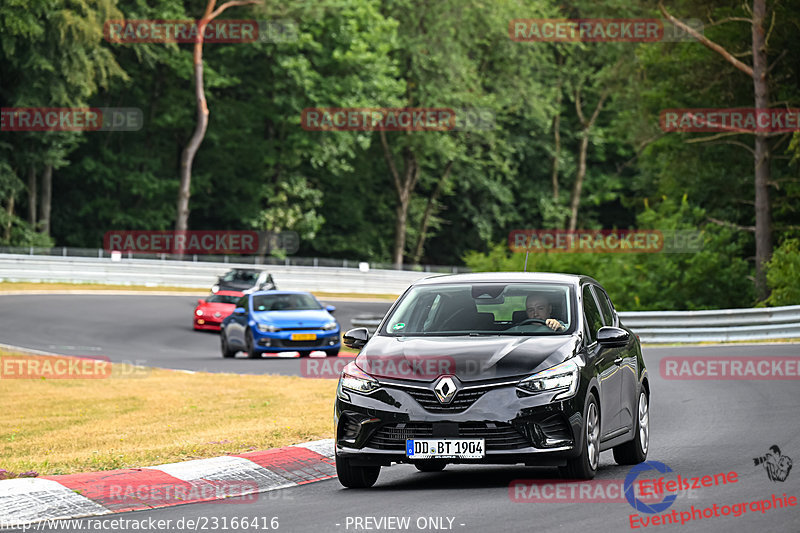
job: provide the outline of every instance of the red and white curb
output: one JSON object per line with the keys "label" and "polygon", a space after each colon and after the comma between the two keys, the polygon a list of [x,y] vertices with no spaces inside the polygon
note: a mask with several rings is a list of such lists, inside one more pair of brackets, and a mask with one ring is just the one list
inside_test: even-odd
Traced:
{"label": "red and white curb", "polygon": [[76,518],[218,500],[225,503],[248,503],[256,500],[258,493],[310,483],[335,477],[334,447],[332,438],[269,450],[141,468],[77,474],[0,480],[0,525],[6,527],[23,525],[46,520]]}

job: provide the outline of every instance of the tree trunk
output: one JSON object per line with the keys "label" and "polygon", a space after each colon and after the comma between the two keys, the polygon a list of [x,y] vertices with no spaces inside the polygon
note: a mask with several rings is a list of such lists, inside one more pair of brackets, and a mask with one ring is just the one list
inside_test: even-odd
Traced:
{"label": "tree trunk", "polygon": [[39,229],[40,233],[49,236],[50,232],[51,202],[52,196],[52,174],[53,168],[51,164],[46,164],[42,177],[42,185],[39,224]]}
{"label": "tree trunk", "polygon": [[35,165],[31,163],[28,170],[28,221],[32,229],[36,231],[37,219],[37,200],[38,198],[36,172]]}
{"label": "tree trunk", "polygon": [[[560,121],[562,98],[562,89],[563,83],[560,73],[557,82],[556,105],[556,114],[553,120],[554,138],[554,152],[551,177],[553,196],[555,201],[559,201],[559,183],[558,179],[559,171],[561,143],[560,132]],[[560,55],[556,57],[559,70],[563,67],[563,60]]]}
{"label": "tree trunk", "polygon": [[[202,41],[195,42],[194,57],[194,70],[195,92],[197,111],[197,123],[193,134],[181,155],[180,180],[177,208],[177,217],[175,227],[176,232],[187,231],[188,225],[192,163],[197,151],[205,135],[208,123],[209,112],[204,91],[202,53]],[[198,32],[201,36],[205,28],[205,25],[198,24]],[[183,255],[183,249],[174,251],[179,255]]]}
{"label": "tree trunk", "polygon": [[[195,93],[197,110],[197,122],[193,134],[182,153],[180,167],[180,182],[178,196],[175,228],[176,232],[187,231],[188,225],[192,163],[198,149],[204,138],[208,124],[209,112],[204,91],[202,51],[203,51],[203,37],[207,24],[213,20],[229,7],[260,3],[260,0],[232,0],[225,3],[215,10],[216,0],[208,0],[205,12],[201,20],[197,24],[197,38],[194,44],[193,56],[194,70]],[[174,250],[179,257],[183,257],[183,249]]]}
{"label": "tree trunk", "polygon": [[419,264],[424,248],[424,244],[426,239],[426,235],[434,205],[437,200],[443,186],[449,176],[453,161],[449,161],[442,176],[437,183],[437,185],[433,193],[427,202],[420,228],[419,237],[413,259],[413,264]]}
{"label": "tree trunk", "polygon": [[[755,188],[755,212],[756,278],[755,283],[757,299],[762,300],[768,298],[769,292],[766,282],[766,269],[765,264],[770,258],[772,250],[771,233],[771,213],[769,197],[770,157],[767,133],[756,133],[754,158],[755,170],[754,184]],[[766,15],[765,0],[754,0],[753,7],[752,41],[753,57],[753,75],[755,99],[755,106],[758,112],[766,111],[769,106],[769,92],[766,78],[767,68],[767,58],[764,23]]]}
{"label": "tree trunk", "polygon": [[589,139],[589,131],[585,128],[581,141],[579,151],[579,162],[576,179],[572,193],[571,204],[571,212],[569,224],[569,230],[573,232],[576,228],[578,211],[579,207],[583,184],[586,172],[586,163]]}
{"label": "tree trunk", "polygon": [[410,200],[419,177],[420,171],[415,155],[409,148],[405,148],[404,159],[404,173],[401,177],[396,165],[384,130],[379,133],[386,161],[390,171],[398,197],[398,204],[396,210],[395,239],[393,251],[393,259],[394,269],[402,270],[405,244],[406,240],[407,213]]}
{"label": "tree trunk", "polygon": [[10,246],[12,225],[14,213],[15,203],[15,195],[12,191],[9,196],[7,206],[6,205],[7,219],[6,226],[4,229],[4,240],[8,246],[9,244]]}

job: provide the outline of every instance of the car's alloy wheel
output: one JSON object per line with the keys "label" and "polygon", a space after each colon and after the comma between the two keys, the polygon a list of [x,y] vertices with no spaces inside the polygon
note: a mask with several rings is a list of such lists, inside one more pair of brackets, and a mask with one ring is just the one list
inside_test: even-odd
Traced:
{"label": "car's alloy wheel", "polygon": [[220,336],[221,351],[224,358],[231,358],[235,356],[236,350],[231,349],[227,339],[226,333],[222,329]]}
{"label": "car's alloy wheel", "polygon": [[573,479],[591,479],[595,476],[599,461],[600,445],[600,413],[597,401],[592,393],[588,393],[586,404],[584,412],[583,439],[583,444],[580,455],[567,461],[567,465],[560,468],[561,472],[565,477]]}
{"label": "car's alloy wheel", "polygon": [[625,465],[638,464],[646,460],[649,447],[649,435],[650,431],[649,422],[649,397],[643,389],[640,393],[637,410],[637,421],[634,433],[634,438],[630,441],[613,448],[615,462],[621,465]]}
{"label": "car's alloy wheel", "polygon": [[255,345],[253,337],[252,331],[248,329],[245,336],[246,338],[246,351],[249,358],[260,358],[260,353],[255,350]]}
{"label": "car's alloy wheel", "polygon": [[344,487],[351,488],[368,488],[374,485],[380,473],[380,466],[353,466],[350,460],[341,457],[337,454],[335,459],[336,465],[337,476],[340,482]]}

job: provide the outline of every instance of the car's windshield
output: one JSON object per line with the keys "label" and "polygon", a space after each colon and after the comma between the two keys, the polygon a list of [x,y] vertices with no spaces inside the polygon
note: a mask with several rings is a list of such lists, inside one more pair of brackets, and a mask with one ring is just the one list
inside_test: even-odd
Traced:
{"label": "car's windshield", "polygon": [[259,273],[260,272],[254,271],[232,270],[234,271],[230,271],[223,276],[222,281],[229,282],[253,282],[257,280]]}
{"label": "car's windshield", "polygon": [[570,285],[550,283],[477,283],[471,284],[425,285],[415,287],[404,296],[386,322],[382,334],[398,336],[476,335],[551,335],[571,333],[575,322],[572,289]]}
{"label": "car's windshield", "polygon": [[241,296],[239,295],[230,295],[214,294],[205,299],[207,303],[218,303],[233,304],[237,303]]}
{"label": "car's windshield", "polygon": [[266,294],[262,295],[253,295],[253,311],[274,311],[297,310],[304,310],[321,309],[321,306],[314,297],[309,294]]}

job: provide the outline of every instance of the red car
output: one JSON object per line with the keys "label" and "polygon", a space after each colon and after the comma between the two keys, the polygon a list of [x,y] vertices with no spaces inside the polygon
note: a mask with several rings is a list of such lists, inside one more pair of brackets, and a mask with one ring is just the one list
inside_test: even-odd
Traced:
{"label": "red car", "polygon": [[222,320],[231,314],[236,307],[236,303],[245,293],[238,291],[225,291],[223,290],[211,295],[205,299],[199,299],[198,304],[193,313],[193,326],[195,330],[210,330],[219,331]]}

